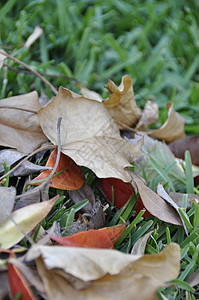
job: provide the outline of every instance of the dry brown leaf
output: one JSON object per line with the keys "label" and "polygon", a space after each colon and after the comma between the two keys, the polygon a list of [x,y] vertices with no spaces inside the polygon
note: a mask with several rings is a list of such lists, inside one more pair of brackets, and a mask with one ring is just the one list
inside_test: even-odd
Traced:
{"label": "dry brown leaf", "polygon": [[155,123],[158,119],[159,117],[159,113],[158,104],[154,102],[150,101],[147,101],[146,103],[140,119],[136,126],[136,130],[147,131],[148,125]]}
{"label": "dry brown leaf", "polygon": [[11,213],[14,205],[16,193],[16,189],[15,188],[11,186],[12,187],[4,187],[0,186],[0,225],[6,220]]}
{"label": "dry brown leaf", "polygon": [[[46,183],[42,188],[36,187],[33,194],[30,194],[31,189],[29,185],[29,189],[23,194],[24,196],[22,197],[15,203],[14,210],[17,210],[29,205],[41,202],[48,201],[49,199],[49,189],[50,183]],[[27,195],[27,196],[24,195],[28,194]]]}
{"label": "dry brown leaf", "polygon": [[[173,199],[168,195],[163,186],[162,183],[158,183],[157,188],[157,194],[160,196],[174,208],[178,214],[181,220],[186,233],[188,236],[188,230],[186,225],[179,211],[179,207],[175,201],[173,201]],[[182,210],[182,214],[184,215],[184,219],[185,217],[190,225],[191,228],[192,226],[190,222],[189,218],[185,211]]]}
{"label": "dry brown leaf", "polygon": [[182,208],[183,196],[187,196],[187,208],[191,210],[192,204],[195,200],[196,203],[198,201],[199,203],[199,195],[195,194],[178,193],[176,192],[170,192],[169,195],[176,203],[178,206]]}
{"label": "dry brown leaf", "polygon": [[57,144],[57,131],[56,127],[58,118],[62,116],[61,131],[61,151],[72,158],[78,165],[85,166],[91,169],[98,177],[103,178],[111,177],[118,178],[126,182],[130,181],[130,176],[124,168],[130,166],[130,162],[134,161],[140,156],[142,144],[142,140],[139,141],[137,145],[132,145],[123,140],[120,136],[118,128],[102,103],[96,101],[90,100],[61,87],[60,87],[58,95],[51,100],[48,104],[40,109],[38,113],[38,117],[43,131],[53,144]]}
{"label": "dry brown leaf", "polygon": [[142,236],[142,237],[137,240],[135,244],[134,244],[132,249],[131,252],[132,255],[144,255],[147,242],[149,238],[153,232],[155,230],[152,230],[150,231]]}
{"label": "dry brown leaf", "polygon": [[174,104],[172,103],[168,103],[167,106],[168,114],[168,118],[166,122],[158,129],[148,132],[147,133],[149,136],[154,137],[158,139],[163,140],[168,143],[172,142],[174,141],[185,137],[184,127],[185,119],[178,114],[174,109]]}
{"label": "dry brown leaf", "polygon": [[81,94],[85,97],[89,99],[94,100],[101,102],[103,101],[103,99],[97,92],[87,89],[86,87],[79,83],[75,84],[79,87]]}
{"label": "dry brown leaf", "polygon": [[85,184],[80,188],[81,189],[70,191],[68,191],[70,197],[76,205],[76,203],[78,203],[83,200],[89,200],[88,204],[82,208],[82,211],[87,214],[89,214],[89,225],[88,229],[89,229],[93,228],[98,229],[104,226],[105,220],[105,215],[100,200],[96,200],[95,197],[94,193],[91,187]]}
{"label": "dry brown leaf", "polygon": [[193,287],[199,284],[199,269],[197,270],[186,279],[186,282]]}
{"label": "dry brown leaf", "polygon": [[172,207],[157,194],[148,187],[142,180],[142,179],[133,173],[132,172],[132,177],[136,184],[138,188],[140,196],[145,207],[152,215],[165,222],[172,223],[170,224],[181,225],[182,227],[182,222],[178,214],[174,208]]}
{"label": "dry brown leaf", "polygon": [[12,97],[0,100],[0,145],[8,147],[15,148],[21,152],[28,154],[37,148],[43,143],[47,141],[46,137],[43,133],[39,124],[38,119],[36,114],[40,107],[38,100],[38,96],[36,91],[26,94]]}
{"label": "dry brown leaf", "polygon": [[10,299],[9,294],[9,288],[8,273],[7,271],[0,271],[0,299],[4,300],[8,299],[6,300]]}
{"label": "dry brown leaf", "polygon": [[43,34],[43,30],[40,26],[36,26],[34,29],[33,33],[29,36],[24,45],[24,47],[28,47],[27,48],[31,47],[32,44]]}
{"label": "dry brown leaf", "polygon": [[[132,84],[132,80],[129,75],[126,75],[122,77],[122,79],[121,84],[117,87],[114,82],[110,80],[105,88],[106,88],[110,91],[111,95],[109,96],[108,100],[103,102],[105,106],[108,110],[113,119],[122,123],[128,126],[132,126],[136,125],[139,120],[141,116],[141,111],[139,107],[137,106],[134,98],[134,94]],[[120,129],[126,128],[127,127],[120,125],[122,124],[117,124]]]}
{"label": "dry brown leaf", "polygon": [[26,260],[36,259],[37,268],[42,279],[49,299],[56,299],[63,300],[74,299],[78,300],[89,299],[87,300],[95,299],[99,300],[112,299],[116,300],[123,299],[128,300],[138,299],[138,294],[140,300],[151,299],[156,299],[155,291],[166,282],[176,278],[178,276],[180,264],[180,247],[176,244],[172,243],[158,255],[148,255],[142,256],[125,254],[115,250],[94,249],[65,247],[59,246],[33,246],[26,255]]}
{"label": "dry brown leaf", "polygon": [[[6,166],[12,167],[12,166],[25,156],[25,154],[13,149],[5,149],[0,151],[0,172],[1,174],[4,170],[3,163],[6,163]],[[10,177],[15,176],[24,176],[32,174],[36,172],[40,172],[44,170],[46,170],[53,169],[47,167],[34,164],[29,161],[24,161],[19,167],[10,174]]]}
{"label": "dry brown leaf", "polygon": [[170,149],[175,156],[181,159],[184,159],[184,155],[186,150],[188,150],[190,151],[191,159],[193,164],[199,166],[199,135],[195,135],[197,136],[188,136],[182,139],[180,139],[169,144]]}

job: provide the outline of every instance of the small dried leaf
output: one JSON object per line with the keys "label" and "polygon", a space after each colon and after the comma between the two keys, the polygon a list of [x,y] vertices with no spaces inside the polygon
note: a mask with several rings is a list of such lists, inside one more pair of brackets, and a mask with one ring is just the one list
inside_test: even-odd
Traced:
{"label": "small dried leaf", "polygon": [[33,151],[37,148],[43,143],[47,141],[46,137],[43,133],[38,121],[36,113],[40,108],[37,92],[33,90],[33,92],[26,94],[12,97],[0,100],[0,145],[7,147],[15,148],[21,152],[25,153],[29,153]]}
{"label": "small dried leaf", "polygon": [[169,144],[169,146],[174,155],[179,158],[184,160],[184,154],[186,150],[188,150],[190,151],[191,159],[193,164],[199,166],[199,135],[195,136],[188,136],[182,139],[180,139]]}
{"label": "small dried leaf", "polygon": [[8,276],[8,272],[6,271],[2,271],[1,269],[0,274],[0,299],[6,299],[4,300],[9,299],[10,299],[9,296],[9,287]]}
{"label": "small dried leaf", "polygon": [[199,270],[197,270],[187,278],[186,281],[189,285],[193,287],[199,284]]}
{"label": "small dried leaf", "polygon": [[34,29],[33,33],[29,36],[24,45],[24,47],[28,47],[27,48],[31,47],[32,44],[43,34],[43,30],[40,26],[36,26]]}
{"label": "small dried leaf", "polygon": [[33,194],[29,194],[29,193],[31,189],[24,193],[24,195],[27,194],[27,196],[22,197],[15,203],[14,210],[17,210],[29,205],[37,203],[42,202],[49,200],[48,191],[49,193],[49,183],[47,183],[41,188],[36,187]]}
{"label": "small dried leaf", "polygon": [[69,195],[73,202],[76,204],[86,199],[86,200],[90,200],[89,201],[82,209],[83,212],[87,213],[91,213],[93,207],[95,203],[95,196],[93,191],[91,187],[86,184],[84,184],[81,188],[77,190],[69,191]]}
{"label": "small dried leaf", "polygon": [[181,209],[182,207],[182,203],[184,194],[186,197],[187,195],[187,207],[189,210],[192,206],[192,202],[193,203],[195,199],[199,201],[199,195],[195,194],[178,193],[176,192],[170,192],[169,195]]}
{"label": "small dried leaf", "polygon": [[93,91],[92,91],[86,88],[86,87],[79,83],[75,84],[79,87],[81,94],[85,97],[89,99],[94,100],[101,102],[104,100],[102,98],[97,92]]}
{"label": "small dried leaf", "polygon": [[159,116],[159,112],[158,105],[156,102],[148,101],[146,103],[140,119],[136,126],[136,130],[145,131],[147,131],[148,125],[150,125],[154,123],[158,120]]}
{"label": "small dried leaf", "polygon": [[[27,154],[25,154],[13,149],[6,149],[0,151],[0,173],[2,173],[4,171],[3,162],[7,165],[6,166],[12,167],[12,165],[16,163],[26,155]],[[32,174],[36,172],[41,172],[41,171],[49,169],[48,167],[47,167],[36,165],[28,161],[25,161],[15,170],[10,174],[11,178],[13,176],[26,176]]]}
{"label": "small dried leaf", "polygon": [[[179,212],[179,208],[178,206],[169,195],[168,195],[163,186],[160,182],[157,187],[157,192],[159,196],[160,196],[166,201],[175,209],[179,216],[181,220],[186,233],[188,236],[188,230],[186,226],[182,217]],[[184,216],[190,224],[191,227],[192,227],[191,223],[190,223],[189,218],[186,213],[182,209],[182,212]]]}
{"label": "small dried leaf", "polygon": [[137,145],[131,145],[125,141],[120,137],[119,130],[107,111],[103,104],[96,101],[92,101],[61,87],[60,86],[58,95],[51,100],[46,106],[40,109],[38,115],[42,128],[52,143],[57,144],[57,131],[56,127],[58,118],[62,116],[61,133],[62,153],[63,153],[71,157],[78,165],[90,168],[97,176],[102,178],[111,177],[119,178],[126,182],[130,181],[130,177],[128,173],[124,168],[130,165],[131,162],[138,158],[141,152],[142,142],[141,140]]}
{"label": "small dried leaf", "polygon": [[[61,153],[59,163],[57,169],[56,168],[56,173],[62,172],[62,173],[52,178],[51,181],[50,187],[51,187],[64,190],[69,190],[78,189],[83,185],[84,181],[84,176],[83,172],[79,166],[69,157],[68,156]],[[57,149],[54,149],[49,157],[45,167],[49,167],[53,168],[56,162],[57,154]],[[50,175],[51,171],[49,170],[45,170],[47,171],[44,171],[31,182],[47,178]]]}
{"label": "small dried leaf", "polygon": [[0,227],[0,241],[1,247],[7,249],[13,246],[21,240],[24,236],[24,235],[16,226],[13,222],[12,222],[13,219],[23,231],[23,232],[28,233],[47,215],[56,201],[59,197],[60,196],[55,196],[55,197],[48,201],[43,202],[30,205],[23,208],[17,210],[11,214],[11,216],[12,220],[11,219],[7,219]]}
{"label": "small dried leaf", "polygon": [[150,231],[141,237],[134,245],[131,251],[131,254],[134,255],[144,255],[147,242],[149,238],[153,232],[153,230]]}
{"label": "small dried leaf", "polygon": [[85,184],[79,189],[73,191],[69,191],[69,195],[74,202],[74,203],[78,203],[83,200],[89,200],[89,202],[86,206],[82,208],[82,211],[90,215],[89,218],[89,228],[92,229],[92,228],[97,229],[103,227],[105,222],[105,217],[101,203],[100,199],[96,201],[94,193],[91,187]]}
{"label": "small dried leaf", "polygon": [[[139,120],[141,116],[141,111],[139,107],[137,107],[134,97],[134,94],[132,85],[132,81],[129,75],[125,75],[125,76],[122,77],[121,85],[117,87],[114,82],[110,80],[105,88],[106,88],[110,91],[111,95],[109,96],[108,100],[103,102],[105,106],[108,110],[113,119],[122,123],[128,126],[131,126],[136,125]],[[118,127],[121,129],[125,128],[119,122]]]}
{"label": "small dried leaf", "polygon": [[8,217],[11,213],[12,212],[15,200],[16,193],[16,189],[13,187],[1,187],[0,185],[0,226]]}
{"label": "small dried leaf", "polygon": [[146,133],[150,136],[158,139],[163,140],[167,143],[173,142],[174,141],[185,137],[184,127],[185,119],[178,114],[174,109],[174,104],[172,103],[168,103],[167,106],[168,114],[168,118],[166,122],[160,128]]}
{"label": "small dried leaf", "polygon": [[144,205],[149,212],[154,216],[163,221],[166,222],[177,225],[182,225],[181,219],[175,209],[172,207],[147,186],[144,183],[138,176],[132,173],[133,180],[134,180],[138,188],[140,196]]}

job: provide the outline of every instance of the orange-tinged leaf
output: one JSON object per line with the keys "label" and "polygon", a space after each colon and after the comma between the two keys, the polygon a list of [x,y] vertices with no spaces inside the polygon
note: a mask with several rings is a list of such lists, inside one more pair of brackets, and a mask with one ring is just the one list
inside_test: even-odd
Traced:
{"label": "orange-tinged leaf", "polygon": [[127,224],[120,224],[110,227],[106,227],[99,229],[99,231],[104,232],[106,233],[113,243],[113,244],[121,237],[124,232],[126,225]]}
{"label": "orange-tinged leaf", "polygon": [[[60,174],[56,176],[51,179],[52,182],[50,186],[51,187],[64,190],[73,190],[81,188],[84,182],[84,175],[81,169],[71,158],[66,155],[62,153],[61,152],[60,159],[56,172],[57,173],[61,172]],[[46,167],[54,167],[56,161],[57,153],[57,149],[54,149],[49,157],[49,158],[46,164]],[[39,176],[35,178],[33,182],[39,180],[47,178],[51,172],[51,170],[44,170]]]}
{"label": "orange-tinged leaf", "polygon": [[22,275],[17,268],[17,267],[12,264],[9,264],[8,269],[8,275],[11,292],[11,294],[13,298],[20,292],[21,294],[20,300],[35,300],[35,298],[32,292],[28,286],[26,281],[24,277]]}
{"label": "orange-tinged leaf", "polygon": [[69,236],[61,237],[51,236],[51,239],[57,242],[62,245],[67,246],[74,247],[78,247],[97,248],[114,248],[112,242],[110,238],[105,232],[97,230],[91,229],[92,230],[77,233],[73,235]]}

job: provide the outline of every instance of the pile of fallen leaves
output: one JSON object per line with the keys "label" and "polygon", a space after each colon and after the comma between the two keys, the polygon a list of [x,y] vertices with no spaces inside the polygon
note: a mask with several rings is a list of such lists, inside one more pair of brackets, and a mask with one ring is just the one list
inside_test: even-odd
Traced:
{"label": "pile of fallen leaves", "polygon": [[[180,247],[173,242],[159,254],[145,255],[145,246],[140,246],[139,241],[128,255],[114,249],[114,244],[124,235],[130,225],[123,223],[105,228],[107,206],[111,208],[113,197],[115,208],[121,209],[134,198],[132,218],[153,216],[167,223],[183,226],[187,234],[191,225],[188,216],[182,209],[179,213],[179,207],[175,200],[169,193],[174,190],[172,184],[164,188],[162,184],[158,184],[156,192],[149,188],[146,181],[142,177],[142,168],[147,165],[147,157],[159,148],[163,154],[162,164],[172,164],[175,171],[182,179],[185,175],[183,169],[166,144],[184,138],[184,119],[175,111],[172,103],[168,103],[168,120],[158,129],[150,130],[148,126],[158,120],[158,105],[148,100],[143,111],[136,105],[131,78],[126,74],[122,79],[121,85],[117,86],[110,80],[106,87],[110,93],[108,99],[103,100],[100,95],[79,84],[81,96],[61,86],[56,96],[43,106],[36,91],[26,94],[0,100],[0,171],[2,175],[0,190],[0,242],[1,246],[0,291],[4,296],[9,289],[13,298],[18,292],[22,293],[21,299],[34,299],[39,295],[46,299],[156,299],[156,290],[169,281],[178,277],[180,265]],[[63,190],[68,191],[69,201],[73,201],[72,209],[68,209],[71,222],[62,219],[58,222],[53,222],[53,217],[57,213],[54,208],[63,198]],[[99,193],[97,197],[88,183],[87,174],[92,171],[96,178],[96,187]],[[49,200],[53,188],[60,193]],[[52,226],[46,231],[45,222],[49,218]],[[149,171],[147,177],[151,179],[154,175]],[[39,163],[47,160],[44,166]]]}

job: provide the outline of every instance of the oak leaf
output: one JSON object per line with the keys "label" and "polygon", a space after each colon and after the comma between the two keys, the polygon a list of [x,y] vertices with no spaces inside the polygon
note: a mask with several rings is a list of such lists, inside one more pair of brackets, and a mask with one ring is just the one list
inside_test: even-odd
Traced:
{"label": "oak leaf", "polygon": [[118,124],[119,129],[127,128],[121,124],[124,124],[131,127],[137,124],[141,116],[141,110],[136,104],[136,102],[134,98],[134,93],[132,84],[132,80],[129,75],[126,75],[122,77],[122,79],[121,84],[117,87],[113,81],[109,80],[108,84],[104,87],[109,90],[111,94],[107,100],[103,102],[105,106],[114,120],[119,121]]}

